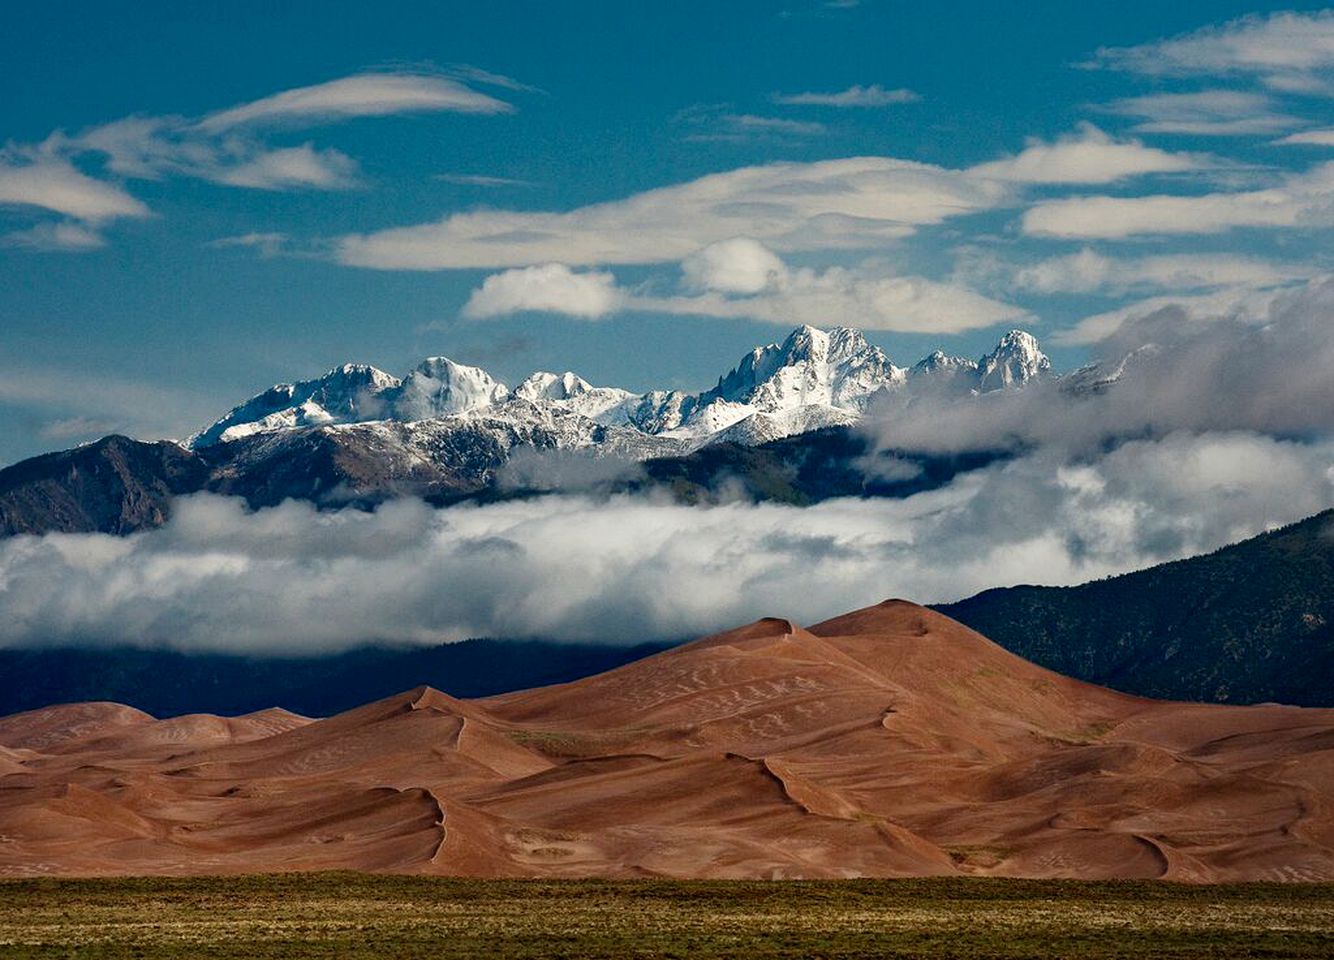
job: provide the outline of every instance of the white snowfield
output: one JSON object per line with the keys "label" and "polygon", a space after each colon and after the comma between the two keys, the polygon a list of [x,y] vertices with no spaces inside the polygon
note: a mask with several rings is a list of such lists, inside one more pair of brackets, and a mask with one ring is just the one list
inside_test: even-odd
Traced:
{"label": "white snowfield", "polygon": [[781,342],[755,348],[712,389],[697,393],[657,390],[639,394],[613,387],[595,387],[573,373],[535,372],[512,390],[482,369],[440,357],[428,358],[401,379],[367,365],[347,364],[313,380],[277,385],[243,403],[184,443],[195,449],[257,435],[313,429],[378,431],[412,444],[412,436],[438,447],[455,430],[507,449],[521,445],[566,449],[591,448],[595,454],[637,459],[683,453],[717,441],[757,444],[825,427],[857,423],[879,393],[945,392],[967,394],[1019,386],[1051,375],[1051,364],[1032,335],[1015,329],[1002,337],[995,350],[976,361],[935,352],[910,368],[896,366],[881,349],[868,343],[860,331],[839,327],[823,330],[803,325]]}

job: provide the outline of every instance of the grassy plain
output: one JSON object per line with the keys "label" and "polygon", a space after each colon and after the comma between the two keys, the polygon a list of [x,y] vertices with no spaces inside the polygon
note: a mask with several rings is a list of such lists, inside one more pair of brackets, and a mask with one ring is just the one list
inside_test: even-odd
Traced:
{"label": "grassy plain", "polygon": [[971,879],[831,882],[482,881],[354,874],[226,877],[0,881],[0,956],[43,958],[378,958],[646,958],[1077,957],[1081,958],[1334,957],[1334,885],[1189,886],[1158,883],[1095,883]]}

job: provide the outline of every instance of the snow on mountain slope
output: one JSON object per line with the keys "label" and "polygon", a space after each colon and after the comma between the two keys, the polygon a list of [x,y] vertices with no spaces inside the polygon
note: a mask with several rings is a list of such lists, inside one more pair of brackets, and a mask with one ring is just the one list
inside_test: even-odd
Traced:
{"label": "snow on mountain slope", "polygon": [[1023,384],[1046,375],[1051,369],[1051,362],[1040,349],[1036,338],[1024,331],[1014,330],[1006,334],[1000,341],[996,349],[982,358],[978,365],[979,389],[985,391]]}
{"label": "snow on mountain slope", "polygon": [[515,397],[537,404],[545,404],[579,414],[601,423],[629,424],[628,402],[639,398],[629,391],[612,387],[596,387],[569,371],[560,375],[547,372],[537,372],[530,375],[514,391]]}
{"label": "snow on mountain slope", "polygon": [[[801,326],[781,342],[755,348],[712,388],[697,394],[672,391],[633,392],[613,387],[595,387],[573,373],[534,372],[512,391],[483,370],[442,357],[428,358],[401,380],[367,365],[345,365],[317,379],[275,386],[240,405],[186,442],[196,449],[258,435],[379,423],[404,457],[438,461],[443,437],[455,433],[474,442],[479,462],[493,464],[516,445],[556,449],[591,449],[597,454],[639,459],[683,451],[716,441],[756,444],[824,427],[856,423],[878,393],[948,388],[963,393],[1012,388],[1051,375],[1051,364],[1031,335],[1019,330],[1008,332],[993,351],[976,362],[935,352],[910,369],[898,367],[856,329]],[[444,459],[457,466],[457,450]]]}

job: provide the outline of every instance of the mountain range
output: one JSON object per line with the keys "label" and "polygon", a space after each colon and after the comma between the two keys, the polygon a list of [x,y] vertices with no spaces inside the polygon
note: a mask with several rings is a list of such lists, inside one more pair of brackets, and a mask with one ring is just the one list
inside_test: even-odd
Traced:
{"label": "mountain range", "polygon": [[[639,395],[617,387],[595,387],[574,373],[534,372],[512,390],[481,368],[460,364],[446,357],[430,357],[400,379],[368,365],[346,364],[316,379],[275,386],[241,404],[184,443],[191,449],[294,428],[376,424],[393,436],[389,424],[443,423],[460,427],[462,421],[511,426],[517,433],[549,431],[557,446],[606,445],[614,452],[643,456],[677,452],[720,439],[761,442],[815,429],[855,422],[879,393],[939,388],[943,383],[960,392],[982,392],[1022,384],[1049,374],[1052,366],[1031,334],[1016,330],[1003,336],[994,350],[977,361],[935,353],[910,368],[897,367],[879,347],[871,345],[860,331],[837,327],[827,331],[802,325],[781,342],[755,348],[711,389],[699,393],[653,390]],[[440,432],[436,429],[409,436],[412,442],[427,446]]]}
{"label": "mountain range", "polygon": [[231,719],[198,713],[161,721],[124,705],[85,702],[0,718],[0,875],[211,874],[340,869],[479,876],[765,878],[945,875],[1165,879],[1183,881],[1322,881],[1334,878],[1334,711],[1278,706],[1235,707],[1150,701],[1072,680],[1026,661],[943,615],[903,601],[890,601],[805,628],[771,617],[579,681],[468,701],[423,686],[319,721],[274,708]]}
{"label": "mountain range", "polygon": [[175,496],[204,491],[243,497],[255,508],[294,498],[329,506],[366,506],[408,494],[442,505],[466,498],[512,496],[545,489],[564,472],[595,478],[601,493],[661,486],[684,500],[708,499],[723,479],[731,496],[740,488],[755,498],[801,503],[838,495],[903,495],[946,482],[958,472],[990,462],[999,452],[952,457],[907,455],[915,464],[901,479],[879,479],[854,466],[868,451],[868,443],[849,429],[880,396],[958,396],[1015,388],[1053,375],[1050,363],[1031,334],[1013,330],[978,361],[935,353],[910,368],[899,367],[855,330],[800,327],[783,341],[752,350],[711,389],[695,394],[594,387],[574,374],[534,373],[512,390],[482,370],[439,357],[428,359],[401,379],[365,365],[344,365],[317,379],[278,385],[246,401],[183,442],[136,440],[116,435],[67,451],[41,455],[0,471],[0,536],[57,531],[126,533],[163,523]]}

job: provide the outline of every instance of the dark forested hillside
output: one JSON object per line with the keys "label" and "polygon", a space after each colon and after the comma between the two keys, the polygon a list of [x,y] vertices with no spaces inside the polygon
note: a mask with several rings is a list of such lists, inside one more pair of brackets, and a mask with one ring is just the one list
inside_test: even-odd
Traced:
{"label": "dark forested hillside", "polygon": [[990,590],[963,601],[937,607],[1009,649],[1059,672],[1145,696],[1239,703],[1274,702],[1334,707],[1334,511],[1327,511],[1297,524],[1197,557],[1070,588],[1024,586]]}
{"label": "dark forested hillside", "polygon": [[577,679],[613,668],[663,649],[663,645],[616,646],[528,641],[472,640],[426,648],[361,648],[335,655],[294,658],[264,658],[127,649],[0,650],[0,716],[62,702],[108,700],[127,704],[161,717],[198,712],[236,715],[277,705],[310,716],[327,716],[423,683],[460,697],[475,697]]}

